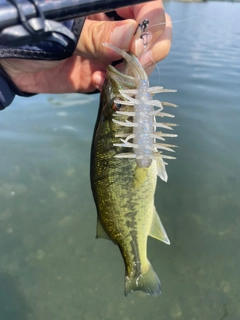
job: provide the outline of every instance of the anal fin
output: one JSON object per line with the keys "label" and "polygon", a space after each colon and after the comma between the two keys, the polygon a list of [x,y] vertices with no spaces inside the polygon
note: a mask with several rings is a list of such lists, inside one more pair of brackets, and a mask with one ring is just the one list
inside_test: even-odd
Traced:
{"label": "anal fin", "polygon": [[104,229],[99,219],[99,216],[97,219],[97,225],[96,238],[101,238],[109,240],[111,240],[110,238]]}

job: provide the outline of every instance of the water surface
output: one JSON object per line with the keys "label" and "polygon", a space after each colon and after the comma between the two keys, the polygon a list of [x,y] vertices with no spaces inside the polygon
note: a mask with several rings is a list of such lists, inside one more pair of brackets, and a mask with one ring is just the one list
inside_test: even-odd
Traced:
{"label": "water surface", "polygon": [[192,19],[174,24],[174,35],[171,53],[158,67],[150,78],[151,84],[177,89],[178,93],[165,95],[164,99],[178,104],[179,108],[175,109],[178,138],[177,160],[170,162],[168,168],[169,180],[167,184],[159,180],[156,195],[156,206],[171,241],[171,247],[149,238],[149,258],[162,282],[163,294],[158,298],[149,297],[137,292],[125,298],[123,294],[124,266],[118,248],[108,241],[95,239],[96,212],[91,193],[89,179],[89,167],[91,139],[98,107],[99,95],[41,95],[30,98],[16,98],[12,106],[0,114],[0,308],[0,320],[73,320],[77,319],[90,320],[170,319],[191,320],[238,320],[240,316],[240,272],[240,216],[240,174],[239,122],[240,116],[239,96],[240,63],[240,3],[183,3],[169,2],[164,5],[174,21]]}

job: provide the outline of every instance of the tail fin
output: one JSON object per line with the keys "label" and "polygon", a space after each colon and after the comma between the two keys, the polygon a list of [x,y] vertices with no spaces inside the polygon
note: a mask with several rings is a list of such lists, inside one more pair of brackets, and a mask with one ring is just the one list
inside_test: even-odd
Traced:
{"label": "tail fin", "polygon": [[125,276],[125,286],[124,295],[126,296],[131,292],[140,290],[152,296],[156,296],[160,294],[161,294],[161,285],[160,281],[151,264],[149,262],[149,269],[147,273],[145,274],[137,274],[132,277]]}

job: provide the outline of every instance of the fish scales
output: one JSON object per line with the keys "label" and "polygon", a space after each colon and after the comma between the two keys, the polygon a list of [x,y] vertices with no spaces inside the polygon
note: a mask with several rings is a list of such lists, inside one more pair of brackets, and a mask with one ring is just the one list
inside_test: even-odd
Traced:
{"label": "fish scales", "polygon": [[[121,73],[111,66],[107,68],[106,79],[101,94],[99,111],[95,127],[92,145],[91,158],[91,185],[98,215],[97,230],[97,238],[103,238],[112,240],[119,248],[122,254],[125,265],[125,287],[124,292],[126,296],[131,291],[141,290],[150,295],[157,295],[161,293],[161,289],[160,282],[150,263],[147,258],[147,239],[149,235],[162,241],[169,244],[167,235],[156,212],[154,204],[154,195],[156,187],[157,177],[157,162],[154,160],[148,168],[143,168],[138,166],[135,159],[131,155],[133,152],[132,148],[125,148],[121,145],[116,146],[119,141],[119,137],[131,135],[134,128],[120,125],[114,119],[121,122],[133,122],[133,117],[125,114],[134,110],[131,105],[123,104],[120,106],[115,101],[121,97],[120,90],[136,88],[136,84],[134,78]],[[119,159],[116,156],[123,153],[127,154],[126,158]],[[122,110],[124,114],[115,114],[118,109]],[[134,64],[136,57],[130,56]]]}

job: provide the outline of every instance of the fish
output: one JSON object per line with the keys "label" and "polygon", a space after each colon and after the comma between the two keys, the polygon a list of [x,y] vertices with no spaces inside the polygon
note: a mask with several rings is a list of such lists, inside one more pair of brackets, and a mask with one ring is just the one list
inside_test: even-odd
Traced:
{"label": "fish", "polygon": [[[141,152],[134,153],[142,141],[137,141],[135,132],[138,125],[142,127],[141,116],[145,117],[144,111],[139,113],[140,119],[136,119],[136,109],[142,107],[139,99],[139,93],[142,88],[140,82],[148,86],[148,77],[138,60],[134,55],[109,44],[103,44],[108,48],[117,52],[126,60],[125,72],[121,72],[111,65],[107,67],[105,81],[101,92],[99,110],[96,122],[92,141],[90,174],[92,191],[97,211],[97,224],[96,237],[110,240],[118,246],[124,260],[125,270],[124,295],[126,296],[131,292],[140,290],[151,296],[158,296],[161,292],[161,284],[157,275],[147,257],[147,241],[148,235],[170,245],[170,241],[154,206],[154,197],[158,174],[165,182],[167,178],[164,157],[173,158],[162,154],[163,149],[172,151],[173,145],[156,144],[156,139],[163,140],[167,137],[175,137],[176,135],[156,131],[157,127],[172,129],[173,124],[164,124],[156,126],[155,116],[165,117],[170,115],[164,113],[160,114],[163,109],[163,105],[176,106],[169,103],[163,103],[151,99],[155,92],[165,92],[162,87],[155,87],[146,89],[147,97],[151,107],[150,111],[152,119],[150,123],[154,127],[146,133],[151,135],[152,146]],[[144,135],[144,130],[137,135]],[[156,147],[161,147],[159,153]],[[145,124],[149,126],[148,119]]]}

